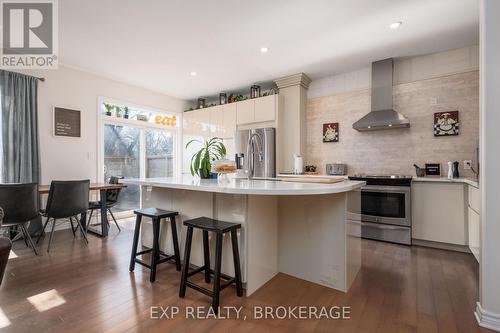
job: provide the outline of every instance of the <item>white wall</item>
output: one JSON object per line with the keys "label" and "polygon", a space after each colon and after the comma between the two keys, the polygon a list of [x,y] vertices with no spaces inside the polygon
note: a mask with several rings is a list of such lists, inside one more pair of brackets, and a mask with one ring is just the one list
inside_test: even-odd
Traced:
{"label": "white wall", "polygon": [[500,133],[497,128],[500,121],[500,21],[498,17],[500,10],[500,0],[481,0],[480,26],[481,36],[480,42],[481,48],[481,61],[480,74],[481,78],[480,103],[480,120],[481,177],[480,181],[481,195],[481,249],[480,272],[480,299],[476,311],[476,316],[481,326],[486,327],[500,331],[500,210],[499,206],[500,180],[500,153],[498,145],[500,141]]}
{"label": "white wall", "polygon": [[[479,69],[479,45],[425,55],[405,58],[395,59],[394,64],[394,85],[418,81],[471,71]],[[368,89],[371,87],[371,65],[358,70],[330,76],[312,81],[308,91],[308,98],[312,98],[331,95],[340,93]]]}
{"label": "white wall", "polygon": [[[102,77],[86,72],[63,66],[59,66],[58,70],[22,71],[26,74],[45,77],[45,82],[39,82],[38,112],[39,116],[39,131],[42,177],[41,184],[48,184],[51,180],[80,179],[90,179],[95,182],[97,178],[97,103],[98,95],[150,108],[172,112],[181,112],[187,105],[185,101],[162,94]],[[82,111],[82,138],[53,137],[53,106],[60,106],[78,109]]]}

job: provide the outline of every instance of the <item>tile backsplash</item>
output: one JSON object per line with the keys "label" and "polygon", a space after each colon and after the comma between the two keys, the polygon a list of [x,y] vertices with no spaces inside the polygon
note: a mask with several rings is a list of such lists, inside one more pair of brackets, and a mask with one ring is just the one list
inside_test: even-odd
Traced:
{"label": "tile backsplash", "polygon": [[[396,85],[393,88],[394,109],[405,115],[411,121],[411,127],[407,129],[397,129],[367,132],[358,132],[352,128],[352,124],[370,111],[370,89],[336,93],[328,96],[309,98],[307,104],[307,150],[306,163],[318,166],[320,172],[325,173],[325,164],[340,162],[348,164],[348,174],[361,173],[393,173],[415,175],[413,164],[415,163],[423,167],[425,163],[441,163],[443,177],[447,172],[447,161],[460,161],[460,176],[473,177],[472,171],[463,169],[463,160],[473,160],[473,165],[477,166],[476,150],[479,142],[479,71],[473,71]],[[433,116],[435,112],[449,111],[458,110],[460,119],[460,132],[459,136],[441,137],[434,137],[433,128]],[[322,143],[322,124],[339,122],[340,142]]]}

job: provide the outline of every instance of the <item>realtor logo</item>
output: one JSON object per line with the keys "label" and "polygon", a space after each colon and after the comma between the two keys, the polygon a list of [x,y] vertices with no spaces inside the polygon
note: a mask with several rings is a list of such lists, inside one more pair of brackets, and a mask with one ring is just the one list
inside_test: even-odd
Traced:
{"label": "realtor logo", "polygon": [[1,47],[2,45],[0,67],[5,68],[31,68],[29,69],[42,68],[46,69],[53,68],[57,68],[57,0],[40,0],[24,1],[0,0],[1,12],[0,16],[2,21]]}

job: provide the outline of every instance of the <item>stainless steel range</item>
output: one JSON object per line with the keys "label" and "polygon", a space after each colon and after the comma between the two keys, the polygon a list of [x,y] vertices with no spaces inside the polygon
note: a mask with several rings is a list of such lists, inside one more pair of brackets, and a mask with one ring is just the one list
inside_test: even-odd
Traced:
{"label": "stainless steel range", "polygon": [[368,184],[361,189],[362,231],[362,237],[367,238],[409,245],[411,245],[411,185],[412,177],[403,175],[355,175],[348,178],[352,180],[362,180]]}

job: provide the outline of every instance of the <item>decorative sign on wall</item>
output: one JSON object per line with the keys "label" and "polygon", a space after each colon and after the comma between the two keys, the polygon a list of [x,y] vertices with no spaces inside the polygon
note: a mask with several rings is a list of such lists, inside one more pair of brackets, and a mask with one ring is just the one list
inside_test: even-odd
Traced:
{"label": "decorative sign on wall", "polygon": [[437,177],[441,175],[441,167],[440,163],[426,163],[425,166],[425,175],[428,176],[435,176]]}
{"label": "decorative sign on wall", "polygon": [[73,137],[81,137],[81,110],[76,110],[58,107],[54,107],[54,136]]}
{"label": "decorative sign on wall", "polygon": [[155,123],[158,124],[168,126],[172,126],[170,127],[176,126],[176,116],[170,116],[172,117],[166,116],[159,115],[155,116]]}
{"label": "decorative sign on wall", "polygon": [[339,140],[339,123],[326,123],[328,124],[323,124],[323,142],[338,142]]}
{"label": "decorative sign on wall", "polygon": [[446,112],[442,112],[434,113],[434,136],[450,136],[459,134],[459,111],[448,111]]}

